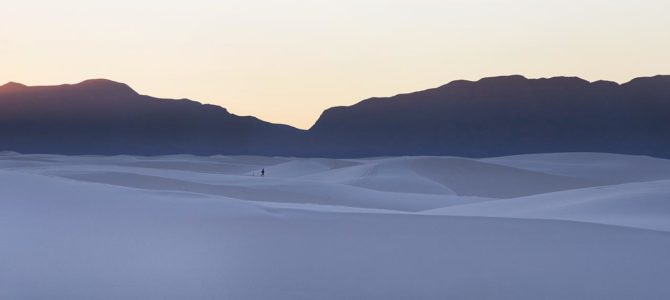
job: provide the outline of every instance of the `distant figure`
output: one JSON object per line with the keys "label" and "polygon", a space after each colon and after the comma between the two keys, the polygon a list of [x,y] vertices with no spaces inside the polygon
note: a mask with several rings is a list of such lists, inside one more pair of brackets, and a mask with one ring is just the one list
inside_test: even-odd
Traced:
{"label": "distant figure", "polygon": [[261,170],[261,176],[264,176],[265,173],[264,168]]}

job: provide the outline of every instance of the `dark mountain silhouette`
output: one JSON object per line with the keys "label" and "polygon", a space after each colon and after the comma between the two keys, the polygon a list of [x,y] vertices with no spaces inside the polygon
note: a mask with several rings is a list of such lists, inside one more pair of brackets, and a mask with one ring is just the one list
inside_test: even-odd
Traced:
{"label": "dark mountain silhouette", "polygon": [[9,83],[0,87],[0,149],[29,153],[94,154],[136,154],[149,155],[183,153],[202,154],[245,154],[274,155],[297,152],[302,131],[288,126],[272,124],[250,117],[242,117],[231,114],[225,109],[214,105],[204,105],[187,99],[177,100],[158,99],[138,94],[127,85],[107,80],[88,80],[78,84],[70,85],[28,87],[15,83]]}
{"label": "dark mountain silhouette", "polygon": [[394,155],[451,155],[479,157],[544,152],[589,151],[650,155],[670,158],[670,76],[639,78],[624,84],[604,81],[590,82],[577,78],[563,77],[544,79],[527,79],[521,76],[486,78],[475,82],[459,80],[434,89],[386,98],[372,98],[348,107],[337,107],[326,110],[310,130],[303,131],[288,126],[268,123],[252,117],[237,116],[218,106],[201,104],[187,99],[169,100],[140,95],[124,84],[106,80],[90,80],[73,85],[29,87],[14,82],[0,86],[0,149],[28,153],[95,154],[238,154],[300,156],[355,157]]}
{"label": "dark mountain silhouette", "polygon": [[670,157],[670,75],[636,79],[621,85],[613,82],[601,81],[591,83],[575,77],[561,77],[546,79],[527,79],[521,76],[487,78],[477,81],[455,81],[434,89],[386,98],[372,98],[349,107],[337,107],[326,110],[309,132],[309,139],[316,147],[309,150],[319,155],[345,157],[392,155],[451,155],[481,157],[544,152],[589,151],[652,155],[662,157]]}
{"label": "dark mountain silhouette", "polygon": [[14,92],[18,92],[28,87],[24,85],[19,83],[14,82],[10,82],[6,84],[1,86],[0,87],[0,93],[5,92],[5,93]]}

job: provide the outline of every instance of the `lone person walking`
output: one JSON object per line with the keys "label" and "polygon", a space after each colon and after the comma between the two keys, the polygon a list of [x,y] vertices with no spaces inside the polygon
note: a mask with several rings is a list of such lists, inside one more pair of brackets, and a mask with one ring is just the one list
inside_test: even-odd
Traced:
{"label": "lone person walking", "polygon": [[264,168],[261,170],[261,176],[263,177],[265,173]]}

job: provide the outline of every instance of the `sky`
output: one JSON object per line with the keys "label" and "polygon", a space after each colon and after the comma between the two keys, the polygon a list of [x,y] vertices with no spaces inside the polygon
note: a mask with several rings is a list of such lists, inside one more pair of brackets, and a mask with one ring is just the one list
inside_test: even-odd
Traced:
{"label": "sky", "polygon": [[158,1],[136,0],[28,0],[16,1],[0,0],[0,82],[16,81],[29,85],[48,85],[79,82],[90,78],[105,78],[126,83],[142,94],[167,98],[186,98],[219,105],[238,115],[253,115],[270,122],[288,124],[300,128],[309,128],[327,107],[353,104],[366,98],[387,96],[435,87],[457,79],[476,80],[483,77],[518,74],[531,78],[558,76],[578,76],[591,81],[602,79],[624,82],[636,77],[670,73],[670,0],[561,0],[452,1],[448,0],[318,0],[300,1],[220,0]]}

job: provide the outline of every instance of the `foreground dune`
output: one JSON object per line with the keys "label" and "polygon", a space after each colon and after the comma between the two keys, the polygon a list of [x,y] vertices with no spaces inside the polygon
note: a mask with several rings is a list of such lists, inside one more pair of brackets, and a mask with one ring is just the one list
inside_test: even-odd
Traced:
{"label": "foreground dune", "polygon": [[[444,157],[398,157],[342,160],[253,157],[198,157],[183,155],[157,157],[25,155],[5,152],[0,157],[0,256],[5,258],[0,269],[0,298],[103,299],[638,299],[665,299],[670,297],[670,202],[670,161],[649,157],[588,153],[541,154],[483,159]],[[264,167],[267,176],[258,176]]]}

